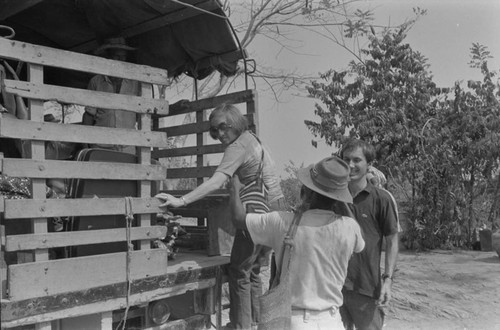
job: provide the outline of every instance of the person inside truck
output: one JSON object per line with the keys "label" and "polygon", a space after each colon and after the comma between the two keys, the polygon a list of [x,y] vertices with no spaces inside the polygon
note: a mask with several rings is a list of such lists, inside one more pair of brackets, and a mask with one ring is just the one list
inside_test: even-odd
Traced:
{"label": "person inside truck", "polygon": [[[82,121],[84,125],[118,128],[136,129],[137,118],[135,113],[129,111],[104,109],[86,106]],[[102,75],[96,75],[90,79],[88,86],[89,90],[119,94],[141,96],[141,87],[140,82],[131,80]],[[104,43],[96,49],[94,53],[113,60],[126,61],[130,51],[134,51],[135,48],[128,46],[122,37],[106,39]],[[102,144],[98,145],[91,145],[90,147],[110,149],[135,154],[135,147],[131,146],[124,146]]]}
{"label": "person inside truck", "polygon": [[[348,183],[350,170],[348,164],[336,156],[331,156],[298,171],[297,176],[302,185],[301,192],[302,203],[297,214],[300,218],[294,237],[289,272],[289,282],[291,293],[291,329],[344,329],[339,309],[343,302],[342,287],[347,274],[349,260],[353,254],[361,252],[365,245],[360,226],[352,217],[343,216],[333,211],[337,204],[352,204],[352,198],[348,188]],[[277,265],[281,263],[284,240],[295,216],[293,212],[273,212],[265,214],[246,213],[240,195],[241,184],[238,177],[234,175],[230,191],[230,205],[234,227],[247,231],[254,242],[271,247],[276,251]]]}
{"label": "person inside truck", "polygon": [[[276,175],[273,161],[270,153],[261,143],[259,139],[249,130],[247,120],[234,105],[224,104],[215,108],[209,116],[211,138],[218,139],[225,147],[223,158],[212,177],[192,191],[178,198],[166,193],[161,193],[155,196],[164,202],[160,207],[182,207],[201,199],[218,189],[223,187],[233,175],[237,175],[244,184],[245,198],[245,204],[248,212],[262,213],[269,212],[270,208],[282,208],[283,202],[283,194]],[[261,264],[268,259],[270,249],[255,245],[246,230],[236,230],[231,256],[229,271],[230,311],[230,323],[225,327],[237,329],[249,329],[259,321],[258,298],[262,293],[262,284],[260,276]]]}

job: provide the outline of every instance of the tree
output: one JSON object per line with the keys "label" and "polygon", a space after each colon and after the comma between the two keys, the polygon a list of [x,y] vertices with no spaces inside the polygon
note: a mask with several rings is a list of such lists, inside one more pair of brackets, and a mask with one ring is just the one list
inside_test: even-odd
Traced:
{"label": "tree", "polygon": [[[470,236],[471,220],[464,225],[464,213],[468,209],[469,220],[473,215],[474,199],[480,189],[493,175],[499,166],[498,85],[493,83],[495,75],[487,69],[487,51],[481,45],[474,45],[472,50],[473,58],[472,65],[480,67],[485,78],[482,83],[469,83],[467,90],[457,83],[454,88],[437,88],[428,69],[427,59],[403,42],[410,25],[405,25],[398,29],[387,29],[379,36],[373,34],[369,36],[370,42],[367,49],[362,51],[366,58],[360,62],[351,62],[349,68],[343,71],[331,70],[322,75],[322,81],[313,81],[308,89],[311,96],[320,100],[323,105],[316,104],[315,114],[320,118],[319,122],[305,121],[314,135],[325,139],[327,143],[339,146],[348,138],[355,137],[365,140],[376,146],[378,167],[386,172],[405,194],[410,220],[406,235],[411,244],[416,242],[422,247],[435,247],[447,244],[462,245],[465,237]],[[455,97],[451,98],[447,93],[454,90]]]}
{"label": "tree", "polygon": [[289,175],[285,178],[281,178],[280,185],[284,195],[286,205],[292,208],[296,207],[300,205],[300,189],[302,185],[297,177],[297,171],[304,166],[302,164],[298,168],[291,160],[290,163],[285,166],[285,172]]}
{"label": "tree", "polygon": [[[360,0],[324,0],[320,1],[304,0],[242,0],[238,1],[225,1],[223,7],[226,14],[230,19],[238,36],[241,47],[249,52],[251,58],[259,58],[257,51],[253,49],[253,45],[257,39],[264,38],[280,45],[282,51],[286,51],[292,54],[296,54],[296,42],[292,36],[299,30],[305,30],[319,34],[354,56],[359,57],[359,38],[363,37],[369,30],[369,25],[373,19],[371,11],[353,8]],[[255,86],[262,90],[267,88],[274,93],[276,100],[280,100],[281,92],[286,89],[299,88],[312,79],[317,77],[317,73],[305,72],[291,72],[263,66],[249,61],[246,70]],[[197,98],[201,99],[214,96],[224,91],[229,91],[242,81],[238,79],[245,73],[245,66],[241,63],[239,72],[234,77],[227,77],[215,72],[205,79],[197,84]],[[176,95],[191,90],[191,99],[195,98],[191,80],[185,77],[176,82]],[[191,163],[195,159],[170,159],[166,165],[170,167],[181,167]],[[186,136],[178,136],[169,141],[173,147],[182,147],[186,142]],[[195,117],[191,114],[187,114],[183,120],[183,125],[193,122]],[[166,92],[164,87],[160,92]],[[175,181],[168,184],[177,184]]]}

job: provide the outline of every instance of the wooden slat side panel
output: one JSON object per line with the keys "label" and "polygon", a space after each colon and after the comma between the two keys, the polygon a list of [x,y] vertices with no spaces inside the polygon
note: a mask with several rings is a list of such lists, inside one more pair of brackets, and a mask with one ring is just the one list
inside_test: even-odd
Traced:
{"label": "wooden slat side panel", "polygon": [[164,127],[159,129],[158,131],[165,132],[166,132],[169,137],[186,135],[206,132],[208,131],[210,127],[210,123],[208,122],[204,122],[202,123],[194,123],[181,125]]}
{"label": "wooden slat side panel", "polygon": [[0,136],[20,139],[50,141],[60,141],[77,143],[100,144],[113,144],[165,148],[168,146],[166,133],[161,132],[148,132],[131,129],[114,128],[54,123],[29,121],[25,120],[21,121],[17,119],[4,117],[0,113]]}
{"label": "wooden slat side panel", "polygon": [[[131,305],[175,295],[190,290],[212,286],[216,276],[219,268],[229,264],[229,257],[216,256],[208,258],[205,253],[180,253],[175,260],[169,262],[166,273],[159,275],[132,281],[131,292]],[[88,289],[24,300],[1,300],[1,314],[2,326],[9,321],[28,322],[28,318],[40,316],[44,318],[48,313],[62,311],[66,314],[58,318],[74,316],[69,309],[76,308],[79,315],[85,314],[91,303],[100,304],[100,312],[122,308],[119,304],[111,306],[107,304],[118,297],[126,297],[126,282]],[[207,280],[213,283],[208,286],[199,286]],[[122,305],[125,300],[121,300]]]}
{"label": "wooden slat side panel", "polygon": [[[182,135],[197,134],[201,133],[206,132],[210,129],[210,121],[204,121],[204,122],[189,124],[173,126],[159,128],[158,131],[167,133],[167,136],[177,136]],[[254,121],[254,114],[243,115],[247,118],[249,127],[253,127],[255,125]]]}
{"label": "wooden slat side panel", "polygon": [[[210,121],[205,121],[203,122],[195,123],[182,125],[172,126],[157,129],[159,130],[157,131],[166,132],[168,137],[193,134],[197,134],[209,131],[210,125]],[[254,126],[254,115],[252,114],[243,115],[247,118],[250,127]]]}
{"label": "wooden slat side panel", "polygon": [[169,116],[183,114],[215,108],[218,105],[225,103],[229,103],[236,104],[245,103],[253,100],[256,96],[255,90],[246,90],[238,92],[218,96],[211,98],[203,99],[196,101],[190,102],[186,105],[171,105],[169,109]]}
{"label": "wooden slat side panel", "polygon": [[[16,251],[55,248],[59,247],[106,243],[111,242],[126,241],[126,228],[118,228],[116,229],[109,229],[85,231],[65,232],[38,234],[28,234],[7,236],[5,246],[6,251]],[[131,240],[152,240],[164,238],[168,229],[164,226],[153,226],[151,227],[137,227],[131,228]]]}
{"label": "wooden slat side panel", "polygon": [[73,88],[32,83],[23,81],[9,80],[4,80],[7,92],[19,95],[26,98],[42,100],[54,100],[63,103],[69,103],[106,109],[124,110],[139,113],[149,113],[168,114],[169,105],[167,100],[147,98],[138,96],[110,93]]}
{"label": "wooden slat side panel", "polygon": [[135,164],[119,163],[95,162],[83,162],[67,161],[47,160],[13,159],[3,159],[3,165],[1,169],[4,174],[16,177],[47,178],[71,178],[94,179],[123,180],[146,180],[151,181],[158,180],[162,180],[166,178],[166,168],[161,165]]}
{"label": "wooden slat side panel", "polygon": [[[120,283],[90,289],[24,300],[1,301],[1,314],[2,326],[11,326],[37,322],[55,319],[123,308],[126,294],[126,283]],[[166,273],[159,276],[132,281],[130,305],[135,305],[180,294],[190,290],[201,289],[213,286],[216,276],[220,276],[220,268],[229,263],[229,258],[217,256],[207,258],[205,254],[194,255],[194,253],[178,254],[178,259],[169,262]],[[101,308],[96,310],[92,308]]]}
{"label": "wooden slat side panel", "polygon": [[164,85],[168,84],[168,73],[166,70],[124,62],[106,59],[101,57],[93,56],[42,46],[11,40],[0,38],[0,57],[31,63],[60,68],[123,78],[149,83]]}
{"label": "wooden slat side panel", "polygon": [[[18,200],[5,200],[4,218],[8,219],[17,219],[42,217],[80,216],[124,214],[125,210],[125,198],[82,198],[80,199],[49,199],[45,200],[41,199],[31,200],[32,199]],[[162,203],[157,198],[151,197],[149,198],[132,198],[132,209],[134,214],[150,214],[165,211],[158,206]]]}
{"label": "wooden slat side panel", "polygon": [[152,153],[152,157],[158,159],[158,158],[177,157],[188,156],[193,155],[204,154],[208,154],[223,153],[225,148],[222,144],[212,144],[214,145],[209,145],[188,147],[167,149],[154,150]]}
{"label": "wooden slat side panel", "polygon": [[[46,261],[14,265],[9,266],[10,290],[10,296],[12,300],[19,300],[54,295],[61,293],[82,290],[125,282],[127,271],[127,252],[101,255]],[[155,249],[153,250],[146,250],[132,251],[129,265],[130,279],[134,280],[167,274],[167,249]]]}
{"label": "wooden slat side panel", "polygon": [[200,167],[182,168],[169,168],[167,172],[167,179],[184,178],[194,178],[211,177],[217,168],[217,166],[208,166],[204,167]]}

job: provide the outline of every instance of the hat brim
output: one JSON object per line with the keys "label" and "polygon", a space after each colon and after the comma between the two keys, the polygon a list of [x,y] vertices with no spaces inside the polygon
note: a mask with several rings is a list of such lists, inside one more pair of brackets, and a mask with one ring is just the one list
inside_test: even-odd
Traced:
{"label": "hat brim", "polygon": [[349,188],[334,190],[336,191],[326,191],[315,185],[315,184],[311,178],[310,172],[314,165],[310,165],[309,167],[305,168],[300,168],[297,172],[297,177],[301,183],[310,189],[322,195],[330,198],[348,203],[352,203],[353,201],[352,197],[348,189]]}

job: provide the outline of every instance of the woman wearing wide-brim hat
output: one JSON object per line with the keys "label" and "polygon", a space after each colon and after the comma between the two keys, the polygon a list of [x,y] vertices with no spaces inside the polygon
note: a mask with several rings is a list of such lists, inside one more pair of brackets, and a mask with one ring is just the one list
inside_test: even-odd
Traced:
{"label": "woman wearing wide-brim hat", "polygon": [[[278,265],[280,265],[283,257],[285,234],[288,241],[292,236],[293,246],[289,271],[289,285],[291,289],[291,312],[290,329],[344,329],[339,311],[343,301],[342,289],[347,273],[348,262],[352,254],[359,252],[364,248],[364,242],[359,225],[353,218],[337,214],[332,210],[336,203],[353,203],[348,187],[350,168],[340,157],[332,156],[306,168],[299,169],[297,176],[302,185],[302,199],[307,208],[301,208],[297,216],[289,212],[273,212],[265,214],[246,214],[239,196],[240,184],[238,178],[234,176],[230,197],[230,201],[235,227],[248,231],[254,243],[272,247],[275,251]],[[296,227],[295,235],[290,235],[289,229],[293,223]]]}

